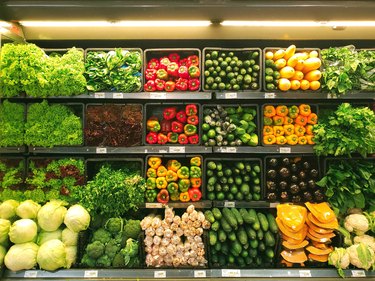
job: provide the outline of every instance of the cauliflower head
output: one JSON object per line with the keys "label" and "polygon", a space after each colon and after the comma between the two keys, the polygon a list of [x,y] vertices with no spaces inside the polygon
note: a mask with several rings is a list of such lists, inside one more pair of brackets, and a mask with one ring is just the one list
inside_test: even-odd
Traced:
{"label": "cauliflower head", "polygon": [[345,229],[349,231],[349,232],[353,232],[357,235],[360,236],[366,233],[369,229],[369,222],[365,215],[361,214],[351,214],[345,218],[344,225]]}
{"label": "cauliflower head", "polygon": [[374,251],[367,245],[363,243],[358,243],[360,244],[355,244],[346,249],[349,254],[350,259],[350,263],[358,268],[364,269],[367,270],[373,266],[375,262],[375,258]]}
{"label": "cauliflower head", "polygon": [[335,248],[334,251],[329,254],[328,260],[328,264],[336,267],[338,271],[338,273],[341,277],[345,277],[344,274],[343,269],[345,269],[349,266],[350,262],[350,258],[349,254],[346,250],[345,248]]}
{"label": "cauliflower head", "polygon": [[362,243],[368,246],[375,252],[375,238],[369,235],[363,234],[365,235],[359,236],[354,237],[354,244],[357,244]]}

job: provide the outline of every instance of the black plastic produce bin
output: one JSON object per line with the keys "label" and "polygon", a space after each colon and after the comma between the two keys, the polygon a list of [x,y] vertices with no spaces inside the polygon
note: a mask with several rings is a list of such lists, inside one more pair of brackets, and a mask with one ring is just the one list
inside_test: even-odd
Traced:
{"label": "black plastic produce bin", "polygon": [[[262,54],[262,50],[259,48],[229,48],[211,47],[207,47],[203,49],[202,63],[203,67],[202,74],[203,72],[202,79],[202,90],[210,92],[214,91],[217,92],[240,91],[253,92],[260,91],[262,84],[262,61],[263,63]],[[256,70],[257,76],[256,86],[250,88],[250,83],[248,89],[243,88],[239,90],[231,89],[226,89],[220,90],[219,88],[215,89],[207,89],[206,77],[205,72],[209,71],[209,67],[206,66],[206,62],[208,59],[212,60],[212,58],[207,58],[207,54],[211,54],[212,51],[225,52],[230,53],[228,52],[233,52],[236,57],[243,61],[248,60],[255,60],[255,65],[259,65],[259,69],[257,72]],[[258,52],[258,56],[255,58],[247,57],[254,52]],[[244,76],[244,75],[252,73],[248,71],[244,74],[238,73]],[[237,79],[238,75],[233,78]],[[250,68],[250,65],[246,67],[247,68]],[[230,80],[228,80],[227,83],[230,83]],[[245,67],[240,67],[244,69]],[[225,73],[226,75],[229,73]],[[225,79],[226,77],[222,78]]]}

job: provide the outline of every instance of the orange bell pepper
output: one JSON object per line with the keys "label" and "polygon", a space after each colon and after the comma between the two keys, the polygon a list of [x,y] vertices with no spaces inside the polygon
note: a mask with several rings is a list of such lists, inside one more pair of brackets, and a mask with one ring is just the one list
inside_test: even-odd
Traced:
{"label": "orange bell pepper", "polygon": [[167,171],[167,168],[164,166],[162,165],[158,167],[157,170],[157,176],[160,177],[166,177],[168,169]]}
{"label": "orange bell pepper", "polygon": [[272,135],[273,133],[273,128],[270,126],[264,126],[263,129],[263,134],[264,136],[268,135]]}
{"label": "orange bell pepper", "polygon": [[313,137],[315,136],[312,135],[308,135],[306,136],[307,142],[309,145],[312,145],[316,143],[313,141]]}
{"label": "orange bell pepper", "polygon": [[151,168],[156,169],[161,165],[162,161],[160,157],[150,157],[148,160],[148,164]]}
{"label": "orange bell pepper", "polygon": [[290,136],[288,135],[294,134],[295,128],[295,126],[293,125],[285,125],[283,126],[285,134],[285,135]]}
{"label": "orange bell pepper", "polygon": [[279,116],[284,117],[288,115],[288,110],[287,106],[283,105],[280,105],[276,107],[276,114]]}
{"label": "orange bell pepper", "polygon": [[283,125],[284,121],[284,117],[279,116],[275,115],[277,116],[273,116],[273,119],[274,125],[278,126]]}
{"label": "orange bell pepper", "polygon": [[276,142],[276,137],[273,135],[265,135],[263,138],[263,143],[267,145],[275,144]]}
{"label": "orange bell pepper", "polygon": [[285,137],[283,136],[277,136],[276,139],[276,144],[281,145],[287,144],[286,143],[287,141]]}
{"label": "orange bell pepper", "polygon": [[298,136],[294,134],[290,135],[286,137],[287,139],[287,144],[292,145],[296,145],[298,142]]}
{"label": "orange bell pepper", "polygon": [[305,127],[304,126],[296,125],[295,126],[295,133],[298,137],[303,136],[304,136],[304,135],[306,131]]}
{"label": "orange bell pepper", "polygon": [[180,193],[180,201],[182,202],[186,202],[190,201],[190,197],[188,192],[184,192]]}
{"label": "orange bell pepper", "polygon": [[313,135],[313,125],[307,125],[305,126],[306,132],[306,134],[311,135]]}
{"label": "orange bell pepper", "polygon": [[307,123],[307,117],[302,115],[298,115],[296,119],[295,120],[295,124],[302,126],[305,126]]}
{"label": "orange bell pepper", "polygon": [[272,117],[276,115],[276,110],[274,106],[270,105],[266,105],[264,108],[264,116],[268,117]]}
{"label": "orange bell pepper", "polygon": [[308,124],[312,124],[313,125],[317,123],[318,119],[317,115],[315,113],[311,113],[307,118],[307,122]]}
{"label": "orange bell pepper", "polygon": [[304,136],[299,136],[298,140],[298,144],[302,145],[306,145],[307,143],[307,138]]}
{"label": "orange bell pepper", "polygon": [[167,165],[168,170],[172,170],[172,171],[176,172],[180,169],[181,165],[181,163],[179,161],[175,160],[168,160]]}
{"label": "orange bell pepper", "polygon": [[301,104],[300,106],[299,104],[299,114],[303,116],[307,116],[306,117],[310,115],[311,113],[311,109],[310,105],[305,104]]}
{"label": "orange bell pepper", "polygon": [[190,178],[191,187],[193,188],[197,188],[201,187],[202,181],[202,179],[200,178]]}
{"label": "orange bell pepper", "polygon": [[177,173],[171,170],[168,170],[166,174],[166,179],[168,183],[170,182],[174,182],[178,180],[178,176]]}
{"label": "orange bell pepper", "polygon": [[284,123],[282,124],[287,125],[293,124],[294,120],[291,118],[287,116],[285,117],[284,118]]}
{"label": "orange bell pepper", "polygon": [[273,129],[274,130],[274,134],[276,137],[279,136],[283,136],[285,132],[284,133],[284,129],[283,126],[274,126]]}

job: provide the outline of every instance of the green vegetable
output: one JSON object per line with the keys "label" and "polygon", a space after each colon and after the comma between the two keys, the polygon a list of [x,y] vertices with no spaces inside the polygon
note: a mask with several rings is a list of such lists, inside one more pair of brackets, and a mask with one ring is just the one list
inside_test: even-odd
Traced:
{"label": "green vegetable", "polygon": [[262,214],[264,213],[258,212],[257,214],[259,221],[261,225],[262,230],[266,232],[267,230],[268,232],[269,226],[269,225],[266,215]]}
{"label": "green vegetable", "polygon": [[224,231],[221,229],[219,229],[218,232],[218,238],[220,242],[225,242],[227,238],[227,236],[225,232],[226,231]]}
{"label": "green vegetable", "polygon": [[140,261],[139,260],[139,246],[138,241],[131,238],[129,238],[126,242],[125,248],[121,250],[121,252],[124,258],[124,263],[125,267],[131,268],[137,266],[139,266]]}
{"label": "green vegetable", "polygon": [[236,219],[238,223],[238,225],[242,225],[244,221],[239,211],[235,208],[231,208],[230,210],[231,210]]}
{"label": "green vegetable", "polygon": [[274,236],[270,231],[266,231],[264,235],[265,245],[268,246],[272,247],[276,244]]}
{"label": "green vegetable", "polygon": [[114,258],[121,248],[121,243],[115,239],[111,239],[105,246],[105,250],[104,254],[111,260],[115,259]]}
{"label": "green vegetable", "polygon": [[80,205],[78,204],[74,204],[76,205],[71,206],[66,213],[64,219],[64,224],[70,229],[78,233],[78,232],[83,231],[87,229],[90,223],[90,216],[88,212]]}
{"label": "green vegetable", "polygon": [[66,267],[67,260],[66,259],[66,252],[65,245],[61,241],[57,239],[53,239],[46,242],[40,246],[38,251],[37,258],[37,262],[40,268],[46,270],[53,271],[57,269]]}
{"label": "green vegetable", "polygon": [[230,252],[236,257],[238,257],[240,254],[242,250],[242,246],[241,245],[238,241],[234,241],[233,243],[232,241]]}
{"label": "green vegetable", "polygon": [[0,147],[19,146],[24,144],[24,137],[25,115],[25,109],[23,105],[9,102],[10,101],[6,100],[0,105]]}
{"label": "green vegetable", "polygon": [[271,213],[267,213],[267,218],[269,225],[269,230],[273,233],[277,234],[279,230],[278,231],[278,226],[277,226],[275,218]]}
{"label": "green vegetable", "polygon": [[210,232],[209,230],[209,244],[212,246],[216,244],[217,242],[217,234],[216,232],[211,230]]}
{"label": "green vegetable", "polygon": [[236,218],[232,212],[231,212],[229,208],[225,207],[222,210],[222,212],[223,216],[230,225],[232,228],[237,229],[238,225],[237,219]]}
{"label": "green vegetable", "polygon": [[230,233],[232,231],[232,227],[231,226],[228,222],[223,216],[220,221],[220,224],[222,228],[226,233]]}
{"label": "green vegetable", "polygon": [[124,225],[124,220],[121,218],[109,218],[106,222],[104,226],[104,228],[108,231],[113,234],[120,233],[123,231]]}
{"label": "green vegetable", "polygon": [[67,212],[67,209],[65,208],[66,202],[64,202],[60,200],[51,200],[41,207],[39,211],[37,216],[38,226],[42,229],[46,231],[54,231],[58,229],[60,227],[64,220],[64,218]]}
{"label": "green vegetable", "polygon": [[257,236],[257,233],[256,232],[251,226],[247,225],[246,224],[245,228],[247,235],[250,241],[251,240],[255,240]]}
{"label": "green vegetable", "polygon": [[242,245],[246,245],[248,242],[248,237],[244,228],[241,226],[237,231],[237,236],[238,240]]}
{"label": "green vegetable", "polygon": [[94,231],[92,239],[93,242],[98,241],[104,245],[110,241],[112,236],[110,232],[109,232],[103,228],[100,228],[95,231]]}
{"label": "green vegetable", "polygon": [[211,224],[215,222],[215,218],[212,212],[213,211],[207,210],[206,210],[204,214],[205,214],[206,221],[207,219]]}
{"label": "green vegetable", "polygon": [[216,221],[211,225],[211,229],[214,231],[218,231],[218,230],[220,226],[219,222],[217,221]]}

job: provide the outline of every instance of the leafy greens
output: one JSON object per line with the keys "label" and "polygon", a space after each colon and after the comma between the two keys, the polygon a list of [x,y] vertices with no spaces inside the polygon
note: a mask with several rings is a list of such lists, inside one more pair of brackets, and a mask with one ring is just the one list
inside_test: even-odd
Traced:
{"label": "leafy greens", "polygon": [[6,100],[0,105],[0,147],[19,146],[24,144],[24,137],[25,115],[25,110],[24,105],[10,102]]}

